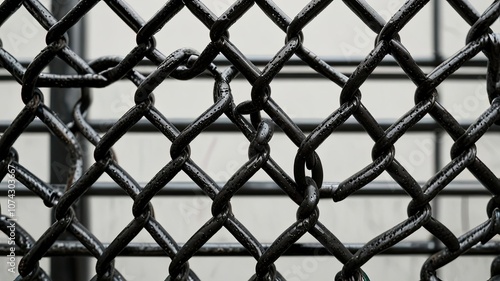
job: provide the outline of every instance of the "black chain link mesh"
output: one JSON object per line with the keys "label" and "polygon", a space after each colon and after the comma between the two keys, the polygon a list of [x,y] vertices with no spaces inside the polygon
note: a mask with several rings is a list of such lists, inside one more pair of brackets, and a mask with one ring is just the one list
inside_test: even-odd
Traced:
{"label": "black chain link mesh", "polygon": [[[58,21],[38,0],[5,0],[0,6],[0,26],[23,5],[47,31],[45,48],[25,67],[0,44],[0,63],[22,86],[21,96],[25,106],[4,132],[0,140],[0,178],[4,178],[13,169],[18,180],[42,199],[46,206],[55,210],[56,222],[36,241],[20,225],[16,229],[16,245],[25,253],[18,267],[20,275],[16,280],[51,280],[38,263],[65,231],[72,234],[97,261],[94,280],[126,280],[114,267],[114,260],[141,230],[146,229],[171,260],[167,280],[200,280],[187,262],[222,228],[226,228],[256,260],[255,274],[249,280],[285,280],[273,264],[304,234],[309,233],[332,255],[344,265],[334,280],[370,280],[361,267],[372,258],[423,228],[445,245],[442,250],[432,255],[421,267],[420,280],[438,280],[436,270],[446,265],[479,243],[486,243],[499,233],[500,221],[500,180],[476,155],[476,143],[490,127],[498,125],[500,112],[500,35],[492,32],[490,26],[500,15],[500,1],[495,1],[483,12],[479,12],[467,0],[448,0],[450,4],[470,26],[465,46],[426,75],[399,39],[398,33],[430,0],[409,0],[387,22],[364,0],[343,1],[368,27],[378,34],[373,50],[348,78],[303,46],[303,28],[333,1],[313,0],[292,19],[270,0],[237,0],[219,18],[200,1],[170,0],[149,20],[145,22],[124,0],[108,0],[104,1],[136,34],[137,45],[125,58],[103,57],[90,62],[84,60],[68,47],[66,32],[97,4],[99,0],[82,0]],[[318,204],[323,183],[323,169],[317,149],[340,126],[353,116],[373,140],[372,163],[331,189],[330,197],[337,203],[364,187],[386,171],[412,199],[408,207],[408,218],[374,238],[353,253],[320,220]],[[312,69],[341,87],[340,105],[309,134],[305,134],[273,99],[270,84],[294,54]],[[231,198],[259,170],[265,171],[297,205],[296,221],[269,245],[264,247],[231,211]],[[74,108],[72,122],[64,123],[44,102],[40,87],[85,88],[106,87],[125,77],[136,85],[135,105],[101,136],[85,118],[92,101],[88,91],[82,91],[81,98]],[[151,199],[180,172],[187,174],[212,201],[212,217],[183,245],[178,244],[155,218]],[[133,219],[109,245],[98,240],[75,216],[73,206],[105,172],[133,199]],[[189,145],[200,133],[225,114],[248,140],[248,161],[221,187],[192,160]],[[360,88],[387,55],[391,55],[416,86],[414,97],[415,105],[385,131],[364,105]],[[397,160],[394,145],[406,132],[421,121],[424,116],[431,116],[455,142],[450,151],[452,160],[422,186]],[[493,196],[488,205],[486,221],[458,237],[433,216],[430,204],[446,186],[467,168]],[[491,106],[465,130],[438,100],[436,87],[480,51],[487,56],[487,93]],[[13,145],[18,138],[36,117],[64,143],[71,156],[71,170],[63,193],[22,166]],[[143,188],[119,165],[114,156],[113,145],[144,117],[171,142],[170,151],[172,159]],[[214,80],[213,104],[181,131],[155,107],[153,92],[166,78],[189,80],[203,73],[209,74]],[[255,4],[286,34],[285,44],[260,71],[230,40],[228,29]],[[208,28],[211,40],[201,53],[185,48],[164,56],[156,47],[154,35],[184,8]],[[269,143],[276,124],[297,147],[292,177],[273,160]],[[231,80],[240,74],[253,86],[248,101],[235,105],[231,92]],[[86,171],[83,167],[83,152],[76,136],[82,136],[92,143],[95,161]],[[79,74],[67,75],[43,72],[57,56]],[[136,68],[145,58],[158,67],[145,77]],[[232,65],[222,70],[213,61],[221,53]],[[500,268],[495,258],[491,272],[492,280],[500,280]],[[0,218],[0,229],[8,235],[9,218],[2,214]],[[272,120],[260,117],[266,113]]]}

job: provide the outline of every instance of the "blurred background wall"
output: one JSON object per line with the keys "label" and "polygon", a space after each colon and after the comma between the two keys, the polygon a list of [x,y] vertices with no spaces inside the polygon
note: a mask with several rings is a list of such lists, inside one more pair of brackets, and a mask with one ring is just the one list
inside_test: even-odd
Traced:
{"label": "blurred background wall", "polygon": [[[335,203],[330,199],[320,200],[320,220],[345,243],[364,243],[405,219],[409,197],[371,197],[359,196]],[[373,47],[376,35],[341,1],[335,1],[304,29],[304,45],[322,58],[361,61]],[[340,88],[326,79],[278,79],[272,82],[272,95],[291,118],[322,120],[339,106]],[[234,215],[263,243],[270,243],[295,220],[296,205],[285,197],[234,197],[232,203]],[[225,182],[247,159],[248,141],[239,133],[204,133],[191,144],[192,158],[218,182]],[[109,55],[125,56],[135,45],[135,35],[102,0],[85,18],[87,36],[85,40],[86,56],[89,60]],[[162,136],[152,133],[128,133],[114,147],[119,162],[139,183],[147,183],[170,159],[170,142]],[[340,182],[371,162],[372,140],[364,133],[348,133],[331,136],[318,150],[325,172],[325,182]],[[172,79],[164,82],[155,92],[156,106],[168,118],[184,118],[193,120],[213,103],[213,81],[209,79],[178,81]],[[204,197],[157,197],[152,200],[157,219],[177,241],[184,242],[211,217],[210,200]],[[271,22],[255,4],[230,30],[231,40],[247,57],[270,59],[284,44],[285,34]],[[408,79],[369,79],[362,87],[363,103],[378,120],[396,120],[414,105],[415,85]],[[489,106],[484,78],[472,80],[447,80],[438,88],[440,101],[459,121],[465,123],[473,121]],[[30,60],[44,48],[46,31],[22,8],[0,28],[3,47],[16,57]],[[132,219],[132,199],[124,197],[92,197],[89,204],[90,218],[89,228],[101,241],[110,242]],[[156,35],[158,49],[166,55],[184,46],[202,51],[210,40],[208,29],[185,8]],[[396,145],[396,157],[417,180],[424,182],[435,173],[434,148],[435,133],[407,133]],[[485,208],[488,197],[443,197],[435,210],[436,217],[446,225],[458,236],[487,219]],[[117,119],[134,105],[133,97],[136,88],[129,81],[121,81],[102,89],[92,89],[93,101],[88,118],[92,120]],[[302,257],[281,257],[276,263],[277,269],[289,280],[331,280],[343,265],[333,258],[320,256]],[[224,258],[195,257],[190,262],[191,268],[204,280],[247,280],[254,273],[255,261],[252,257]],[[434,6],[433,0],[400,32],[401,40],[415,58],[431,60],[436,56],[432,29]],[[363,267],[372,280],[415,280],[427,255],[409,256],[377,256]],[[49,134],[24,133],[15,144],[20,156],[20,162],[43,180],[50,181],[50,170],[58,167],[49,161]],[[438,54],[443,60],[463,47],[470,26],[444,1],[437,1],[440,15]],[[116,268],[129,280],[163,280],[168,274],[169,257],[121,257],[116,259]],[[443,280],[487,280],[492,257],[462,256],[439,272]],[[19,221],[36,239],[50,226],[51,214],[40,199],[18,197],[17,209]],[[20,84],[5,80],[0,82],[0,120],[13,120],[23,106],[20,96]],[[277,132],[270,143],[272,156],[284,170],[293,176],[293,162],[297,148],[284,134]],[[488,134],[477,143],[479,157],[498,175],[500,171],[499,134]],[[126,0],[145,20],[149,19],[165,2],[157,0]],[[386,21],[404,4],[403,0],[368,1]],[[235,80],[231,84],[235,103],[250,99],[251,85],[245,80]],[[309,2],[302,0],[291,1],[275,0],[277,4],[292,18]],[[204,0],[204,4],[218,15],[222,14],[233,1],[227,0]],[[446,135],[441,142],[443,166],[447,163],[452,140]],[[212,238],[209,242],[237,242],[224,228]],[[0,257],[0,280],[12,280],[14,276],[6,271],[6,257]],[[419,241],[431,238],[427,231],[421,229],[404,241]],[[133,242],[154,242],[148,233],[143,230]],[[472,4],[482,12],[492,1],[478,0]],[[251,181],[271,181],[265,173],[259,172]],[[466,170],[455,181],[476,179]],[[40,265],[48,271],[50,259],[44,258]],[[298,242],[317,242],[307,234]],[[49,89],[43,89],[46,105],[50,102]],[[392,182],[391,178],[385,173],[376,180]],[[173,181],[189,181],[188,177],[182,173]],[[380,68],[376,72],[392,71],[403,73],[400,69]],[[93,163],[93,148],[89,146],[89,164]],[[355,68],[347,66],[339,69],[349,74]],[[478,77],[486,72],[485,67],[477,67]],[[102,176],[99,182],[113,182],[108,176]],[[95,260],[90,259],[90,272],[94,272]],[[40,1],[50,8],[52,1]],[[2,208],[8,200],[0,197]],[[481,53],[474,59],[485,60]],[[0,242],[6,242],[6,237],[0,236]],[[498,20],[493,29],[498,31]]]}

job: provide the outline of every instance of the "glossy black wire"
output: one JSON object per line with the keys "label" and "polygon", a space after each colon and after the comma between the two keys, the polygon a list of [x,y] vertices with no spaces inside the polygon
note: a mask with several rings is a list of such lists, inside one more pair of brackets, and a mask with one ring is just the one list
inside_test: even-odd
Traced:
{"label": "glossy black wire", "polygon": [[[282,256],[307,232],[316,238],[324,251],[345,265],[333,278],[337,280],[370,280],[361,267],[375,256],[388,250],[423,227],[443,244],[422,266],[420,280],[439,280],[436,271],[481,243],[487,243],[500,232],[500,179],[477,156],[476,142],[492,127],[500,125],[500,36],[489,28],[500,16],[500,1],[496,0],[481,14],[466,0],[447,1],[471,27],[457,53],[442,62],[426,75],[405,47],[398,34],[422,8],[429,4],[430,0],[409,0],[387,22],[364,0],[343,1],[377,36],[373,49],[348,77],[305,47],[303,29],[334,0],[313,0],[292,18],[287,15],[271,0],[237,0],[218,18],[201,0],[169,0],[147,22],[123,0],[103,0],[136,34],[136,45],[124,58],[102,57],[90,62],[79,56],[68,47],[67,31],[84,17],[100,1],[96,0],[81,0],[59,21],[37,0],[5,0],[0,5],[0,26],[23,6],[46,31],[46,47],[25,66],[0,44],[0,64],[22,87],[20,98],[26,106],[7,126],[0,140],[0,180],[14,168],[18,181],[41,199],[47,207],[55,210],[55,221],[37,241],[19,225],[16,229],[16,246],[25,253],[18,267],[19,274],[16,280],[52,280],[39,265],[39,261],[49,252],[63,232],[70,232],[97,261],[93,280],[127,280],[114,266],[114,260],[129,246],[136,235],[145,228],[166,256],[171,257],[166,280],[201,280],[189,265],[189,260],[205,247],[212,236],[225,227],[256,262],[254,275],[248,280],[286,280],[273,264]],[[408,206],[408,218],[370,240],[354,252],[321,223],[318,205],[324,185],[324,171],[318,148],[352,117],[373,140],[372,156],[373,162],[327,191],[332,203],[346,199],[387,172],[412,200]],[[271,84],[294,55],[304,64],[342,88],[339,107],[306,134],[273,98]],[[262,243],[236,218],[231,209],[231,198],[261,169],[297,204],[296,220],[269,245]],[[177,243],[156,219],[151,200],[179,173],[185,173],[212,201],[212,217],[183,244]],[[101,243],[75,216],[74,205],[105,172],[133,201],[131,221],[111,243]],[[249,140],[248,159],[226,183],[218,184],[191,159],[190,143],[205,130],[223,117]],[[450,151],[451,160],[424,184],[419,184],[397,159],[394,143],[420,123],[424,117],[430,117],[455,141]],[[437,87],[481,51],[487,56],[487,93],[491,106],[471,124],[464,129],[439,101]],[[457,237],[435,217],[430,203],[466,168],[492,196],[486,208],[485,222]],[[387,56],[392,57],[416,87],[413,107],[391,125],[377,121],[364,105],[360,88]],[[16,141],[34,120],[38,120],[67,147],[70,165],[64,190],[43,181],[23,166],[14,147]],[[170,141],[170,161],[143,187],[119,164],[112,147],[137,124],[145,121]],[[154,90],[166,79],[190,80],[202,74],[214,80],[213,104],[192,121],[179,129],[155,107]],[[231,42],[229,28],[252,8],[259,9],[284,32],[284,45],[261,70]],[[87,122],[85,117],[92,103],[88,89],[105,87],[126,78],[137,87],[134,98],[135,105],[117,121],[102,128]],[[187,10],[207,27],[210,39],[201,53],[185,47],[165,56],[156,46],[154,35],[183,9]],[[74,107],[72,121],[66,124],[43,102],[42,87],[82,88],[81,97]],[[287,174],[273,159],[270,142],[277,127],[297,146],[292,175]],[[230,82],[239,74],[253,86],[247,101],[235,105]],[[56,74],[43,71],[56,57],[67,63],[77,74]],[[85,138],[93,146],[94,162],[86,171],[83,166],[83,152],[77,136]],[[156,70],[145,76],[135,68],[145,60],[156,66]],[[492,261],[491,280],[500,280],[500,263],[498,257]],[[224,70],[217,66],[216,58],[220,53],[230,62]],[[1,215],[0,230],[8,235],[9,217]],[[262,117],[264,112],[271,120]]]}

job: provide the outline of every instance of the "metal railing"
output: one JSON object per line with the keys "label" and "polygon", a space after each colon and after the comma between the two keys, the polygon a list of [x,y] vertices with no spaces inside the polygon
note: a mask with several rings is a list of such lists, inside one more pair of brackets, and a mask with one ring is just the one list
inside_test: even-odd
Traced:
{"label": "metal railing", "polygon": [[[236,1],[221,16],[217,16],[200,1],[170,0],[147,22],[123,0],[104,1],[137,35],[135,48],[124,58],[109,56],[90,61],[85,59],[81,41],[86,37],[82,18],[100,1],[66,1],[64,8],[55,0],[51,11],[36,0],[5,0],[0,6],[0,26],[22,6],[46,29],[46,47],[30,61],[20,61],[0,45],[0,64],[10,74],[1,76],[1,80],[14,80],[23,86],[19,95],[25,106],[14,120],[0,120],[0,178],[4,179],[0,192],[4,196],[38,196],[53,212],[54,222],[38,240],[23,229],[22,223],[9,218],[10,206],[1,206],[0,229],[15,242],[15,251],[23,258],[18,265],[18,280],[80,280],[82,267],[78,256],[94,257],[97,261],[93,280],[124,280],[128,278],[113,267],[115,258],[121,256],[170,256],[168,280],[200,280],[188,261],[194,256],[252,256],[256,260],[255,273],[249,280],[286,280],[273,264],[284,255],[330,255],[344,265],[334,280],[370,280],[361,267],[377,255],[430,255],[421,266],[420,277],[410,276],[403,279],[437,280],[437,270],[462,255],[499,255],[500,245],[491,239],[500,232],[500,181],[497,175],[478,158],[475,143],[488,132],[498,133],[500,123],[500,36],[489,28],[500,15],[500,1],[495,1],[482,13],[466,0],[451,0],[447,2],[471,26],[464,44],[457,54],[443,60],[439,54],[439,1],[409,0],[387,22],[365,1],[343,1],[377,36],[374,48],[363,61],[328,60],[318,57],[303,45],[303,28],[333,1],[313,0],[291,19],[270,0]],[[332,204],[352,196],[376,196],[411,196],[407,211],[408,218],[365,243],[355,244],[343,243],[321,221],[318,206],[320,200],[333,199]],[[289,117],[273,98],[270,84],[274,79],[327,79],[341,88],[340,104],[325,120],[297,120]],[[231,197],[250,196],[287,196],[297,204],[296,221],[271,243],[261,243],[231,212]],[[248,141],[248,161],[226,182],[215,182],[191,157],[190,144],[203,131],[242,133]],[[161,134],[170,141],[171,160],[146,184],[140,185],[116,160],[112,146],[124,136],[136,132]],[[372,163],[339,183],[324,182],[322,155],[316,151],[327,138],[334,138],[337,132],[355,132],[368,134],[373,141]],[[212,200],[212,216],[188,241],[176,242],[154,217],[152,197],[176,195],[205,196]],[[193,121],[167,118],[155,106],[153,91],[166,79],[190,80],[196,77],[214,80],[213,103]],[[478,74],[454,73],[472,66],[486,69],[487,94],[491,106],[473,122],[461,125],[439,101],[437,88],[443,81],[451,79],[476,79]],[[286,34],[284,46],[271,58],[249,59],[230,40],[228,29],[255,4]],[[415,105],[397,120],[376,120],[363,103],[360,87],[369,79],[407,79],[415,84]],[[134,200],[130,222],[113,241],[101,241],[89,230],[85,202],[95,196],[124,196],[124,191]],[[70,159],[70,166],[61,183],[54,174],[48,183],[23,166],[13,145],[19,136],[26,132],[52,133],[51,159]],[[457,237],[433,215],[433,204],[439,196],[491,196],[484,222]],[[183,9],[207,27],[211,39],[201,53],[185,48],[166,55],[156,48],[154,35]],[[435,132],[435,160],[439,169],[425,182],[418,182],[398,161],[394,145],[403,135],[415,132]],[[86,114],[93,105],[89,89],[106,87],[126,78],[137,86],[134,98],[135,104],[118,120],[86,120]],[[425,5],[433,5],[434,59],[415,60],[397,35]],[[275,132],[286,135],[296,146],[293,174],[289,175],[273,159],[269,143]],[[247,101],[235,104],[230,87],[233,79],[244,79],[252,85]],[[237,239],[238,244],[214,244],[207,241],[223,227]],[[438,144],[445,134],[453,139],[450,163],[444,164]],[[402,241],[423,227],[435,238],[419,243]],[[38,264],[43,257],[60,257],[50,275]],[[156,242],[139,244],[131,242],[141,230],[146,230]],[[94,159],[86,169],[82,138],[90,144]],[[453,180],[467,168],[478,181],[458,182]],[[499,259],[494,257],[491,268],[491,280],[500,279]],[[262,169],[273,182],[255,182],[250,179]],[[47,105],[39,88],[50,88],[55,98]],[[373,73],[376,67],[399,68],[405,73]],[[397,185],[374,181],[386,171]],[[192,182],[182,183],[171,181],[179,173],[186,173]],[[95,183],[102,174],[108,174],[116,184]],[[318,243],[295,243],[308,232]],[[9,256],[12,243],[0,244],[0,254]],[[354,67],[353,73],[341,73],[338,66]],[[481,51],[487,60],[469,61]],[[139,72],[138,66],[154,67],[150,73]],[[23,185],[13,190],[9,183],[14,179]],[[286,71],[289,65],[302,67],[299,71]],[[423,66],[434,68],[424,74]]]}

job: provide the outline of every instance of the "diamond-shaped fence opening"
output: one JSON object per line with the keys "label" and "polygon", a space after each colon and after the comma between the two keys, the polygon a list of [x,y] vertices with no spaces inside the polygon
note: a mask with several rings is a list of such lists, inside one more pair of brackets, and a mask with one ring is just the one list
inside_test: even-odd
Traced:
{"label": "diamond-shaped fence opening", "polygon": [[500,280],[499,244],[500,224],[500,150],[498,146],[500,127],[500,68],[499,1],[337,1],[183,1],[75,1],[4,0],[0,5],[0,88],[3,97],[0,106],[0,226],[1,280],[356,280]]}

